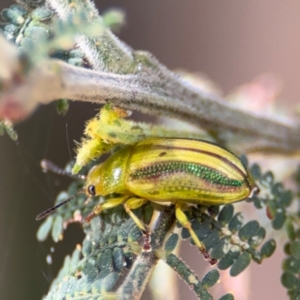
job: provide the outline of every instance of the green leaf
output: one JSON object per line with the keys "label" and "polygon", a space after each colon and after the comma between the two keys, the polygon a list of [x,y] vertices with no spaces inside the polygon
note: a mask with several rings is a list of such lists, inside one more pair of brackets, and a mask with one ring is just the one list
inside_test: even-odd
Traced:
{"label": "green leaf", "polygon": [[186,239],[190,237],[190,235],[189,231],[185,228],[183,228],[181,232],[181,237],[182,239]]}
{"label": "green leaf", "polygon": [[168,252],[172,252],[176,247],[178,243],[179,237],[177,233],[173,233],[168,239],[165,245],[165,251]]}
{"label": "green leaf", "polygon": [[253,220],[244,225],[239,231],[239,236],[241,240],[245,241],[249,239],[251,237],[255,235],[258,231],[260,227],[259,223],[257,221]]}
{"label": "green leaf", "polygon": [[66,282],[62,282],[61,288],[59,294],[59,298],[61,299],[65,298],[66,293],[67,294],[69,287],[69,282],[65,281]]}
{"label": "green leaf", "polygon": [[10,8],[2,10],[1,15],[4,20],[8,22],[10,22],[16,25],[20,25],[24,23],[25,20],[24,17],[26,14],[27,13],[25,9],[18,5],[11,5]]}
{"label": "green leaf", "polygon": [[[77,284],[76,284],[74,289],[75,295],[78,294],[88,294],[91,290],[91,285],[87,280],[87,276],[83,277],[82,277]],[[59,299],[63,299],[65,297],[65,293],[62,293],[61,292],[60,297],[56,297]],[[100,286],[99,289],[101,288]]]}
{"label": "green leaf", "polygon": [[131,252],[129,251],[131,250],[126,250],[128,251],[124,251],[124,254],[125,260],[124,264],[127,269],[130,269],[133,263],[134,259],[133,253]]}
{"label": "green leaf", "polygon": [[286,259],[285,259],[283,263],[283,267],[282,267],[284,271],[287,271],[291,273],[299,274],[300,272],[300,260],[293,258],[295,257],[290,257]]}
{"label": "green leaf", "polygon": [[[203,224],[202,219],[201,221],[197,219],[193,219],[191,222],[192,229],[195,231],[199,230]],[[187,216],[190,218],[188,219],[192,218],[192,216]]]}
{"label": "green leaf", "polygon": [[292,300],[300,300],[300,296],[299,291],[297,291],[297,295],[294,296],[296,297]]}
{"label": "green leaf", "polygon": [[267,258],[271,256],[274,252],[276,248],[276,243],[274,239],[271,239],[269,240],[265,243],[264,244],[261,249],[261,254],[263,258]]}
{"label": "green leaf", "polygon": [[131,229],[132,223],[133,223],[132,219],[128,219],[128,220],[124,222],[124,223],[118,231],[118,235],[117,240],[120,241],[127,241],[128,235]]}
{"label": "green leaf", "polygon": [[196,234],[199,239],[199,240],[203,241],[210,233],[212,231],[211,226],[210,224],[206,223],[202,224],[201,224],[200,228],[196,230],[195,231]]}
{"label": "green leaf", "polygon": [[[105,269],[101,271],[100,272],[96,277],[96,278],[93,279],[94,280],[94,283],[98,281],[100,283],[101,287],[102,290],[102,285],[105,279],[110,275],[112,271],[108,269]],[[89,278],[91,278],[93,274],[89,274]],[[99,292],[99,290],[94,290],[97,292]],[[90,279],[91,281],[92,279]]]}
{"label": "green leaf", "polygon": [[229,204],[230,205],[225,205],[222,209],[218,217],[218,221],[223,225],[229,223],[232,217],[234,212],[234,208],[233,205]]}
{"label": "green leaf", "polygon": [[290,206],[290,205],[292,201],[293,196],[292,192],[288,190],[289,191],[284,191],[280,196],[279,201],[278,201],[280,205],[286,207]]}
{"label": "green leaf", "polygon": [[282,193],[284,190],[283,184],[281,183],[275,183],[272,188],[271,191],[272,194],[277,197],[280,197]]}
{"label": "green leaf", "polygon": [[42,223],[37,232],[37,240],[41,242],[46,240],[49,234],[52,227],[53,222],[53,218],[54,217],[50,216]]}
{"label": "green leaf", "polygon": [[[56,200],[56,204],[57,203],[66,199],[70,197],[70,195],[74,195],[78,190],[78,184],[75,182],[74,182],[69,185],[67,193],[63,192],[61,192],[58,196]],[[72,204],[71,201],[70,204]],[[76,201],[77,197],[75,200]]]}
{"label": "green leaf", "polygon": [[233,233],[237,232],[238,231],[239,231],[242,226],[244,218],[241,212],[239,212],[234,215],[234,216],[231,220],[229,224],[229,230]]}
{"label": "green leaf", "polygon": [[286,243],[283,248],[285,254],[289,256],[291,256],[291,253],[290,248],[291,244],[290,243]]}
{"label": "green leaf", "polygon": [[[93,283],[92,281],[92,284],[88,283],[88,285],[91,285],[91,290],[92,290],[91,292],[96,294],[100,292],[102,288],[102,284],[103,280],[101,279],[95,279]],[[78,291],[78,294],[84,293],[82,291]],[[89,291],[83,291],[87,294],[89,294]],[[89,298],[94,300],[94,298],[91,297]]]}
{"label": "green leaf", "polygon": [[252,200],[255,207],[255,208],[260,209],[262,209],[264,207],[261,199],[257,197],[254,197],[253,200]]}
{"label": "green leaf", "polygon": [[217,244],[220,238],[220,234],[218,230],[217,229],[213,229],[207,237],[202,240],[202,241],[206,248],[206,250],[210,250],[211,248]]}
{"label": "green leaf", "polygon": [[298,279],[293,274],[288,272],[284,272],[281,277],[281,281],[284,287],[285,287],[290,290],[296,289],[298,287],[299,283]]}
{"label": "green leaf", "polygon": [[295,241],[296,235],[296,234],[294,226],[291,220],[287,220],[286,225],[285,223],[285,227],[287,234],[288,238],[293,241],[294,239]]}
{"label": "green leaf", "polygon": [[129,232],[128,237],[128,241],[129,243],[133,242],[138,241],[138,240],[142,235],[142,233],[140,229],[136,226]]}
{"label": "green leaf", "polygon": [[111,272],[108,276],[105,277],[102,283],[102,287],[104,291],[109,291],[113,289],[113,288],[116,284],[119,278],[119,273],[115,272]]}
{"label": "green leaf", "polygon": [[209,288],[215,285],[219,279],[220,278],[220,274],[218,270],[212,270],[206,274],[202,280],[202,286],[205,288]]}
{"label": "green leaf", "polygon": [[82,252],[84,256],[88,256],[91,252],[92,248],[92,244],[91,241],[87,240],[86,238],[83,242],[82,247]]}
{"label": "green leaf", "polygon": [[286,219],[285,210],[284,212],[281,208],[281,210],[276,212],[275,217],[272,221],[272,225],[275,230],[277,230],[281,229],[284,224],[284,223]]}
{"label": "green leaf", "polygon": [[113,261],[112,251],[111,249],[107,249],[104,251],[105,252],[101,254],[100,259],[97,260],[97,264],[98,268],[102,271],[103,270],[110,270],[110,271],[114,268],[112,267]]}
{"label": "green leaf", "polygon": [[63,218],[59,215],[56,217],[55,217],[52,228],[52,237],[54,241],[54,242],[58,242],[62,233],[63,233]]}
{"label": "green leaf", "polygon": [[143,220],[145,224],[149,224],[150,223],[152,219],[153,213],[154,210],[152,205],[148,205],[144,207],[143,216]]}
{"label": "green leaf", "polygon": [[117,233],[113,231],[109,234],[108,239],[108,244],[112,244],[116,242],[117,240]]}
{"label": "green leaf", "polygon": [[261,264],[262,260],[262,256],[260,252],[255,249],[251,248],[250,248],[246,251],[249,252],[251,254],[252,260],[254,260],[256,263]]}
{"label": "green leaf", "polygon": [[272,172],[270,171],[266,172],[261,178],[260,181],[263,185],[267,187],[271,187],[273,185],[274,181],[274,176]]}
{"label": "green leaf", "polygon": [[40,40],[41,41],[46,41],[49,37],[50,34],[49,31],[42,27],[36,26],[29,26],[31,27],[27,27],[24,32],[24,36],[34,40],[36,41]]}
{"label": "green leaf", "polygon": [[251,247],[255,248],[259,246],[262,242],[264,239],[266,235],[266,230],[262,227],[260,227],[258,231],[255,235],[250,238],[248,242]]}
{"label": "green leaf", "polygon": [[49,19],[53,16],[53,12],[50,10],[44,7],[42,8],[38,8],[33,11],[31,15],[32,19],[40,21],[45,21]]}
{"label": "green leaf", "polygon": [[73,252],[70,260],[70,269],[72,273],[75,273],[76,270],[81,257],[81,250],[80,248],[76,248]]}
{"label": "green leaf", "polygon": [[254,178],[255,179],[259,179],[261,176],[261,170],[259,166],[260,165],[254,164],[253,164],[250,170],[252,175]]}
{"label": "green leaf", "polygon": [[229,250],[230,249],[229,244],[229,238],[227,237],[223,237],[212,250],[211,255],[214,258],[218,260],[224,257]]}
{"label": "green leaf", "polygon": [[[90,258],[86,264],[85,264],[83,269],[83,273],[87,274],[88,280],[90,282],[91,282],[97,279],[101,273],[101,271],[99,274],[99,271],[95,265],[95,260]],[[109,270],[104,270],[107,271],[109,272]]]}
{"label": "green leaf", "polygon": [[296,259],[300,259],[300,241],[296,241],[291,243],[290,249],[292,256],[296,258]]}
{"label": "green leaf", "polygon": [[73,191],[70,192],[72,193],[69,193],[65,191],[60,192],[56,198],[55,203],[56,204],[60,203],[60,202],[64,201],[69,198],[69,194],[73,195],[74,194],[77,192],[77,185],[76,185],[73,183],[72,183],[69,188],[70,190],[70,187],[73,187]]}
{"label": "green leaf", "polygon": [[230,293],[229,293],[225,295],[220,298],[219,300],[234,300],[234,296]]}
{"label": "green leaf", "polygon": [[123,252],[121,248],[117,247],[116,246],[113,250],[112,255],[114,271],[119,272],[123,269],[124,265],[124,261],[125,261]]}
{"label": "green leaf", "polygon": [[240,255],[240,251],[234,251],[230,250],[219,262],[218,264],[218,268],[221,270],[224,270],[230,267],[235,261],[239,256]]}
{"label": "green leaf", "polygon": [[232,276],[236,276],[238,275],[246,269],[249,265],[251,261],[251,256],[248,252],[244,252],[239,256],[232,266],[230,270],[230,275]]}

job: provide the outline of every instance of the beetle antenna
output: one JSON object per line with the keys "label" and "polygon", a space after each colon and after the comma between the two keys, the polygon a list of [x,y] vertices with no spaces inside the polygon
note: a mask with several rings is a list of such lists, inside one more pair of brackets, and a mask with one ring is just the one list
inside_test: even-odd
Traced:
{"label": "beetle antenna", "polygon": [[60,207],[64,205],[74,199],[79,194],[83,194],[85,192],[83,188],[82,190],[80,190],[75,194],[69,198],[64,201],[63,201],[48,209],[37,215],[36,220],[40,220],[51,214],[55,211]]}
{"label": "beetle antenna", "polygon": [[70,177],[76,179],[86,180],[86,176],[77,174],[73,174],[59,167],[52,162],[46,159],[43,159],[40,164],[44,172],[50,171],[53,173],[61,175],[65,175]]}

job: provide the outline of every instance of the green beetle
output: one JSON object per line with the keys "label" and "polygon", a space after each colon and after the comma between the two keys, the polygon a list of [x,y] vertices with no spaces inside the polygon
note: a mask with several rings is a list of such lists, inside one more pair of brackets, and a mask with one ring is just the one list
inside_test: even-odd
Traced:
{"label": "green beetle", "polygon": [[[172,138],[149,138],[132,145],[128,145],[108,158],[105,162],[92,168],[86,178],[85,193],[89,196],[105,196],[113,193],[121,195],[119,197],[108,199],[103,203],[96,205],[86,220],[89,221],[104,210],[112,208],[122,204],[127,212],[133,219],[138,227],[145,233],[149,232],[147,226],[131,211],[150,201],[165,205],[175,205],[176,218],[181,225],[188,230],[195,243],[206,258],[210,258],[205,248],[191,227],[191,225],[184,212],[191,205],[221,205],[235,202],[250,198],[259,191],[249,173],[238,157],[227,150],[215,144],[199,140]],[[62,205],[70,201],[73,197],[43,212],[37,216],[38,220],[48,215]],[[210,259],[211,264],[215,263],[214,259]]]}

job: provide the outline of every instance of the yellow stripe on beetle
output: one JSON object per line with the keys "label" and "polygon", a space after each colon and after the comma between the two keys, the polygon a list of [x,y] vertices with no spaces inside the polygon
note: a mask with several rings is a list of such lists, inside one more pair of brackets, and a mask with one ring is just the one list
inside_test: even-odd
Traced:
{"label": "yellow stripe on beetle", "polygon": [[180,202],[210,205],[220,205],[242,200],[246,198],[250,195],[254,185],[252,180],[248,172],[239,159],[233,154],[217,145],[202,141],[181,139],[148,139],[136,144],[127,161],[127,169],[125,182],[127,190],[136,195],[158,202],[178,199]]}
{"label": "yellow stripe on beetle", "polygon": [[[150,201],[163,204],[167,203],[176,204],[176,217],[183,226],[189,230],[196,244],[204,255],[209,258],[204,246],[197,237],[184,213],[189,204],[218,205],[240,201],[253,196],[258,190],[249,173],[238,157],[225,149],[215,144],[198,140],[171,138],[148,138],[133,145],[129,145],[114,154],[103,163],[92,168],[87,176],[85,191],[87,195],[100,195],[105,196],[113,193],[121,195],[117,198],[108,199],[102,204],[98,204],[88,218],[89,219],[107,209],[122,204],[140,229],[145,233],[148,226],[134,216],[131,210],[143,205],[146,201]],[[39,219],[52,212],[52,208],[39,215]],[[210,259],[211,264],[215,263],[214,259]]]}

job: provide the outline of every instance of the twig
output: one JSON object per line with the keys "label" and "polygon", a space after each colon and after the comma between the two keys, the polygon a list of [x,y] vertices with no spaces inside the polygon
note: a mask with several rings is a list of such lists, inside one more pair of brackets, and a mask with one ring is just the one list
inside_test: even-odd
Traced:
{"label": "twig", "polygon": [[[298,123],[290,121],[279,121],[274,118],[267,118],[249,113],[236,108],[227,102],[202,92],[187,84],[148,55],[139,53],[137,61],[137,70],[135,74],[121,75],[84,69],[72,66],[57,60],[51,60],[45,61],[32,69],[29,75],[20,83],[18,82],[3,94],[0,99],[0,117],[11,117],[3,114],[3,107],[10,106],[12,102],[21,107],[25,115],[30,113],[40,103],[49,103],[57,99],[64,98],[92,102],[102,103],[109,101],[115,105],[132,110],[138,110],[150,114],[168,116],[183,120],[205,129],[213,133],[221,140],[227,140],[232,147],[240,150],[267,149],[292,152],[300,149],[300,137]],[[143,56],[144,64],[140,61]],[[236,145],[235,141],[240,141]]]}
{"label": "twig", "polygon": [[143,252],[139,255],[137,257],[134,263],[131,268],[129,273],[123,283],[117,291],[117,300],[135,300],[140,299],[145,287],[148,282],[154,268],[159,258],[155,254],[156,250],[161,249],[168,233],[171,229],[175,221],[174,208],[169,208],[162,211],[159,216],[153,231],[151,246],[152,250],[149,252]]}

